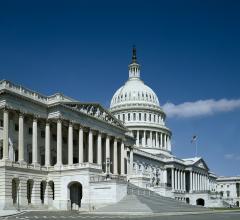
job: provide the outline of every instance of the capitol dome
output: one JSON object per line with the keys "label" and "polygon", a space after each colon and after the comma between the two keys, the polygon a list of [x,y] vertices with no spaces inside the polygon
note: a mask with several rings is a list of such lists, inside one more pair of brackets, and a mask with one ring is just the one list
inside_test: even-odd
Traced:
{"label": "capitol dome", "polygon": [[112,98],[110,106],[110,110],[113,115],[118,119],[122,121],[127,128],[131,131],[136,141],[135,147],[140,150],[148,152],[152,154],[165,156],[170,158],[171,152],[171,131],[166,127],[165,122],[166,115],[161,108],[159,102],[158,98],[154,91],[143,82],[140,78],[140,65],[137,63],[136,50],[134,47],[133,49],[132,61],[129,66],[129,78],[125,84],[116,91]]}
{"label": "capitol dome", "polygon": [[151,88],[144,84],[144,82],[138,78],[129,78],[129,79],[125,84],[125,85],[118,89],[114,95],[111,101],[111,105],[110,108],[114,108],[114,107],[127,104],[140,103],[144,104],[151,105],[159,106],[159,103],[158,98],[155,93]]}
{"label": "capitol dome", "polygon": [[118,107],[132,105],[136,104],[144,106],[160,107],[159,101],[157,96],[153,90],[151,88],[144,84],[144,83],[140,78],[140,66],[136,61],[136,50],[134,47],[133,52],[132,62],[129,66],[129,78],[127,82],[121,87],[116,91],[111,101],[110,109],[114,109]]}

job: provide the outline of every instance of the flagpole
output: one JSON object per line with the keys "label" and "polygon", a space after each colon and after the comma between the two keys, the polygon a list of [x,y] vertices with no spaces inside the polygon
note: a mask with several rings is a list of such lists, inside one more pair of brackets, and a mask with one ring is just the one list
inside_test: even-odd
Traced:
{"label": "flagpole", "polygon": [[197,138],[195,141],[195,157],[197,157],[197,152],[198,154],[197,149]]}

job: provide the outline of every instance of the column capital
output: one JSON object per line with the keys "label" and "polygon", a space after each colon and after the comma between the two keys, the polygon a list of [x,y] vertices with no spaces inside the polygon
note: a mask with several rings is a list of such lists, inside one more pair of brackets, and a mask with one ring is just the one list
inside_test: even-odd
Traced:
{"label": "column capital", "polygon": [[9,110],[11,110],[10,106],[8,105],[6,105],[2,107],[4,113],[5,112],[9,112]]}
{"label": "column capital", "polygon": [[51,120],[47,118],[45,122],[47,124],[45,125],[50,125],[51,121]]}
{"label": "column capital", "polygon": [[35,114],[33,114],[32,117],[33,117],[33,121],[39,121],[37,120],[41,117],[39,115]]}
{"label": "column capital", "polygon": [[57,123],[61,122],[62,124],[63,120],[63,117],[58,117],[57,119]]}
{"label": "column capital", "polygon": [[79,130],[83,130],[84,128],[84,126],[80,124],[78,124],[78,128]]}
{"label": "column capital", "polygon": [[16,111],[19,117],[24,117],[27,113],[23,111],[17,110],[19,111]]}
{"label": "column capital", "polygon": [[68,125],[69,127],[73,127],[74,123],[73,121],[69,121]]}

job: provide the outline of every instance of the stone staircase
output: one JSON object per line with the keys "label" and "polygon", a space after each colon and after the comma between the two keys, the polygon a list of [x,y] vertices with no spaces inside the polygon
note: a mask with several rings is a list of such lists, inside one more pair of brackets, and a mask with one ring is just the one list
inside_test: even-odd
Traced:
{"label": "stone staircase", "polygon": [[100,212],[139,212],[152,213],[175,212],[191,212],[206,211],[207,209],[203,207],[195,206],[190,205],[183,202],[177,201],[171,198],[161,196],[158,194],[151,191],[150,190],[141,188],[131,184],[129,184],[128,187],[128,192],[127,194],[122,200],[115,204],[110,205],[100,208],[95,211]]}

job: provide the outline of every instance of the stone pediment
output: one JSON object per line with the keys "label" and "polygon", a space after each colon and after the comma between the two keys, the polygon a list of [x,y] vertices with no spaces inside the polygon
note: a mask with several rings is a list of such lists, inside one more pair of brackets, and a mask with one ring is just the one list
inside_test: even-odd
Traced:
{"label": "stone pediment", "polygon": [[118,127],[123,128],[121,129],[126,129],[124,125],[108,111],[101,106],[100,104],[94,103],[89,103],[73,102],[70,102],[66,103],[62,103],[65,105],[75,110],[86,114],[96,118],[107,122]]}
{"label": "stone pediment", "polygon": [[208,166],[206,164],[203,159],[201,159],[194,164],[196,167],[200,167],[199,168],[208,170]]}

